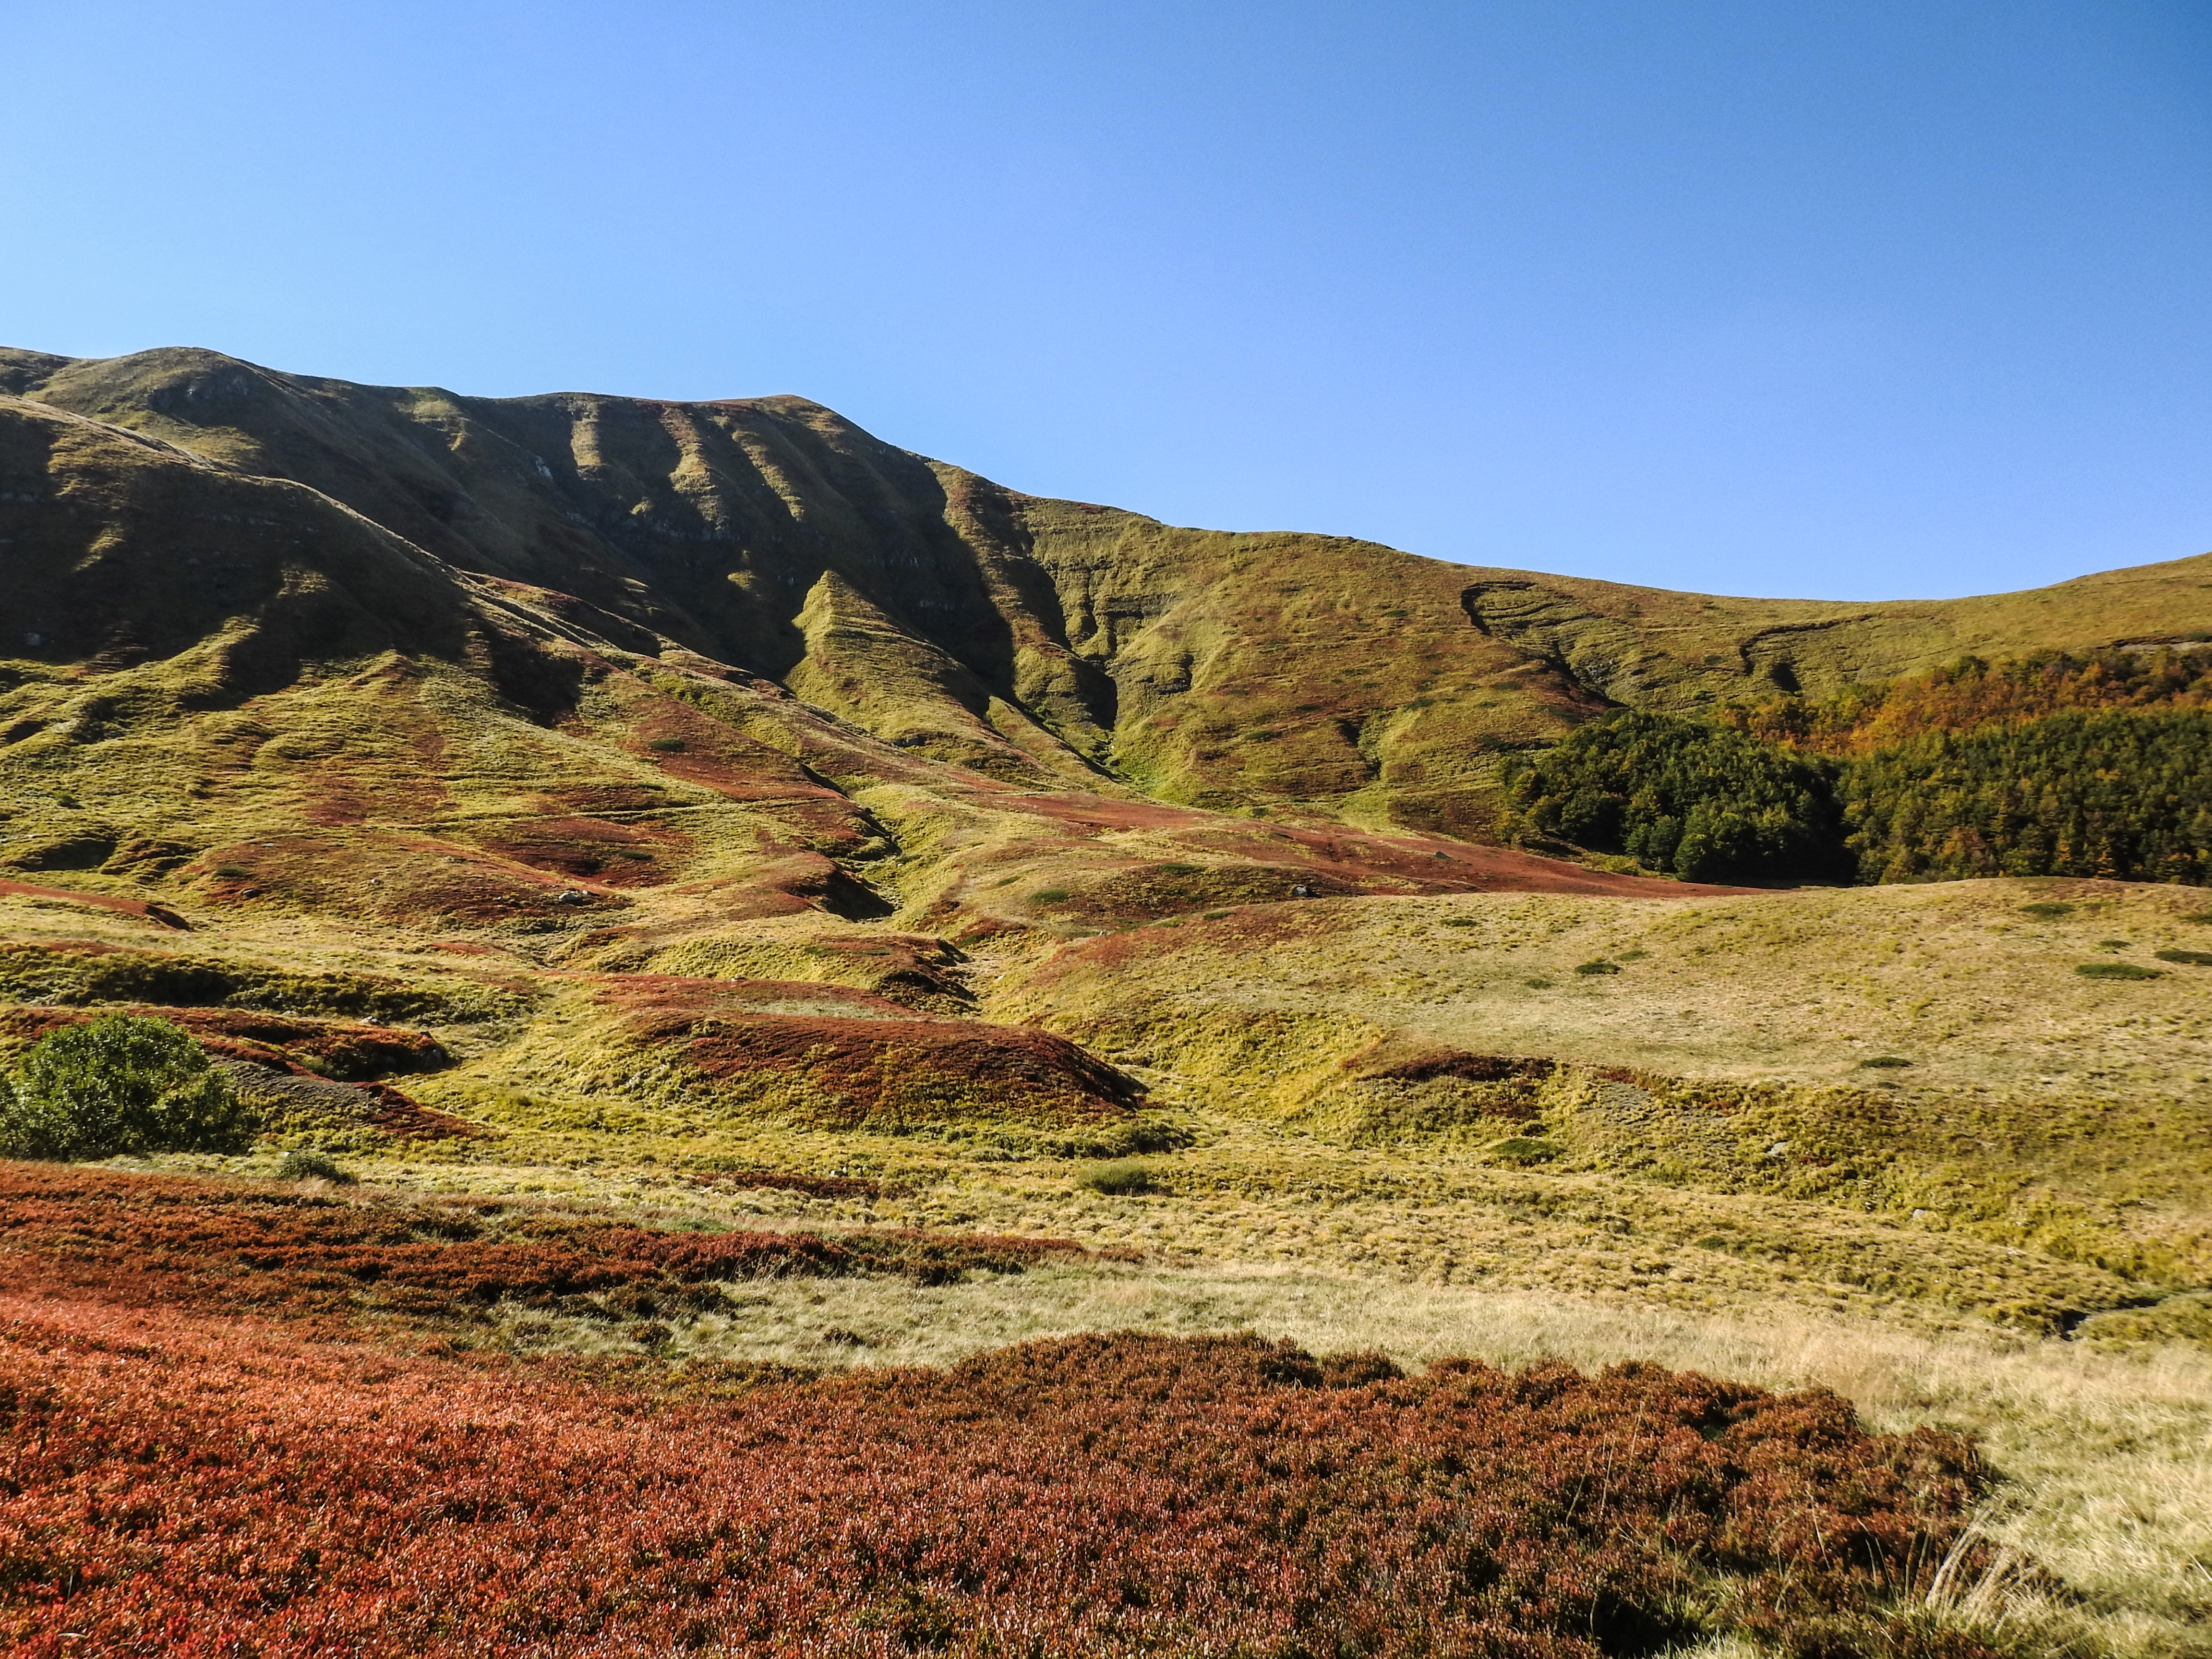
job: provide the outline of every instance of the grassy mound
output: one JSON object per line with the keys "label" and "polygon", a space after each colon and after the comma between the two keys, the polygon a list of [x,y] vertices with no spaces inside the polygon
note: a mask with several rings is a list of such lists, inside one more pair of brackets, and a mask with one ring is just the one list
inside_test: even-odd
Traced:
{"label": "grassy mound", "polygon": [[520,1006],[517,996],[471,985],[430,987],[376,975],[301,973],[233,960],[124,949],[94,941],[0,943],[0,994],[20,1002],[58,1004],[138,1003],[181,1008],[238,1007],[301,1015],[343,1016],[463,1023],[493,1018]]}
{"label": "grassy mound", "polygon": [[725,981],[653,975],[623,975],[601,979],[581,1017],[589,1036],[570,1036],[577,1087],[611,1089],[727,1116],[767,1118],[848,1129],[900,1130],[942,1124],[1074,1125],[1129,1118],[1143,1090],[1133,1080],[1066,1039],[1044,1031],[945,1018],[921,1018],[902,1004],[848,988],[819,982]]}

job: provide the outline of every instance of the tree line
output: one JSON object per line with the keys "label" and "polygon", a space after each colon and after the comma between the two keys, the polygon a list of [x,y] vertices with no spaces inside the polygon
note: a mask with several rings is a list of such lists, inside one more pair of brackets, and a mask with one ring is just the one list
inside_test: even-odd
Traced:
{"label": "tree line", "polygon": [[1692,717],[1625,710],[1580,728],[1556,748],[1508,763],[1506,830],[1518,839],[1556,838],[1695,881],[1805,879],[1875,883],[1991,876],[2090,876],[2203,884],[2212,878],[2212,650],[2039,656],[1994,665],[1973,658],[1932,673],[1820,697],[1781,696]]}

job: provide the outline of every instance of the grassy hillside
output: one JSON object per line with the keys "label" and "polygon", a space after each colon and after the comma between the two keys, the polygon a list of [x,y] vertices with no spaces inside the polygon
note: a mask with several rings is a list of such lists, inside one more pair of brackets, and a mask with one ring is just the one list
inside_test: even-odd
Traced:
{"label": "grassy hillside", "polygon": [[2212,565],[2201,559],[2104,574],[2029,593],[1935,604],[1851,605],[1724,599],[1437,563],[1367,543],[1291,533],[1235,534],[1174,528],[1122,510],[1034,498],[883,443],[819,406],[793,397],[678,404],[579,393],[498,400],[283,374],[208,352],[178,349],[98,361],[0,351],[0,391],[138,432],[251,473],[307,483],[457,568],[574,597],[580,624],[625,651],[695,653],[771,680],[907,750],[1015,779],[1141,793],[1201,805],[1301,812],[1480,836],[1491,820],[1494,756],[1554,738],[1608,702],[1671,708],[1772,688],[1819,691],[1931,666],[1971,651],[2002,655],[2212,630]]}
{"label": "grassy hillside", "polygon": [[2212,636],[2212,553],[2166,562],[2092,574],[2041,589],[1944,601],[1859,603],[1745,599],[1678,592],[1515,570],[1474,568],[1466,594],[1467,611],[1478,627],[1556,667],[1598,696],[1630,706],[1678,710],[1778,691],[1826,696],[1851,684],[1923,672],[1971,654],[1996,659],[2121,645],[2179,645]]}
{"label": "grassy hillside", "polygon": [[[1790,834],[1850,830],[1842,768],[1869,766],[1891,840],[1965,856],[1897,757],[2002,770],[2063,722],[2203,720],[2212,562],[2186,560],[1986,600],[1852,606],[1713,599],[1446,565],[1343,538],[1177,529],[1120,510],[1032,498],[897,449],[795,398],[683,405],[576,394],[498,401],[290,376],[176,349],[102,362],[0,355],[0,1064],[103,1012],[137,1011],[189,1030],[253,1107],[254,1148],[115,1161],[205,1179],[176,1202],[414,1215],[396,1249],[532,1252],[618,1226],[635,1274],[568,1289],[285,1280],[268,1304],[434,1366],[533,1368],[661,1401],[1103,1329],[1211,1340],[1244,1328],[1362,1358],[1352,1389],[1446,1356],[1658,1364],[1848,1395],[1873,1429],[1979,1434],[1994,1483],[1973,1499],[1970,1589],[1911,1579],[1914,1626],[1929,1654],[2207,1651],[2205,1386],[2212,1356],[2212,923],[2190,887],[2045,877],[1756,890],[1659,878],[1655,842],[1567,860],[1498,842],[1525,827],[1500,772],[1563,764],[1636,731],[1696,732],[1658,817],[1733,789],[1774,883],[1804,878]],[[23,1188],[24,1234],[0,1228],[0,1296],[93,1342],[129,1287],[61,1284],[52,1242],[84,1218]],[[766,1229],[803,1272],[666,1267],[672,1237]],[[295,1363],[244,1353],[205,1308],[158,1337],[198,1367]],[[1698,1615],[1706,1659],[1786,1650],[1773,1627]],[[2047,746],[2070,773],[2106,772],[2098,811],[2149,809],[2131,774]],[[272,1184],[288,1153],[335,1159],[360,1186]],[[2172,812],[2193,801],[2191,730],[2177,725]],[[23,1388],[91,1387],[22,1349]],[[872,1641],[921,1603],[865,1607]]]}

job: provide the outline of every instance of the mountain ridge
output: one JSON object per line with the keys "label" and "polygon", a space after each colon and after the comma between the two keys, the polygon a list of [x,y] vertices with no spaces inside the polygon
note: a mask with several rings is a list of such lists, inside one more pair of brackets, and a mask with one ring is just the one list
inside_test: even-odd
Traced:
{"label": "mountain ridge", "polygon": [[682,648],[744,667],[901,746],[1015,776],[1044,774],[1204,805],[1298,806],[1367,822],[1480,835],[1492,810],[1486,757],[1556,738],[1605,703],[1675,708],[1772,690],[1813,691],[1930,667],[1970,650],[2083,647],[2159,628],[2212,626],[2212,556],[2094,575],[2013,596],[1861,605],[1683,594],[1502,568],[1451,565],[1346,538],[1181,529],[1124,509],[1032,496],[877,440],[820,404],[793,395],[688,403],[567,392],[502,400],[284,374],[195,349],[167,348],[110,360],[0,351],[0,387],[256,472],[308,484],[458,568],[565,594]]}

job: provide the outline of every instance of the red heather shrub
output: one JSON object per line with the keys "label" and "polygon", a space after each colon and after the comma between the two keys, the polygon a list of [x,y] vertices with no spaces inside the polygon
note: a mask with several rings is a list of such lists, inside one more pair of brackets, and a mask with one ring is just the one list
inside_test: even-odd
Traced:
{"label": "red heather shrub", "polygon": [[1827,1654],[1888,1652],[1875,1611],[1948,1547],[1978,1474],[1968,1449],[1940,1436],[1866,1437],[1832,1396],[1782,1397],[1632,1366],[1589,1379],[1557,1365],[1511,1376],[1472,1364],[1334,1389],[1306,1355],[1250,1339],[1187,1341],[1121,1335],[1031,1344],[939,1372],[879,1372],[767,1387],[729,1402],[685,1401],[320,1344],[193,1316],[0,1300],[7,1470],[0,1491],[0,1642],[21,1656],[153,1650],[176,1656],[823,1654],[1488,1655],[1547,1659],[1648,1653],[1696,1626],[1820,1619]]}
{"label": "red heather shrub", "polygon": [[406,1202],[371,1194],[342,1196],[291,1187],[134,1175],[91,1168],[0,1162],[0,1248],[14,1252],[5,1275],[15,1285],[110,1301],[292,1314],[331,1314],[369,1307],[425,1317],[466,1316],[502,1301],[545,1307],[629,1286],[665,1292],[684,1304],[686,1287],[774,1276],[899,1275],[925,1284],[951,1282],[970,1268],[1012,1273],[1049,1256],[1092,1255],[1071,1241],[885,1230],[828,1237],[811,1233],[670,1232],[511,1206],[495,1200]]}
{"label": "red heather shrub", "polygon": [[[1125,1334],[1029,1343],[941,1370],[884,1370],[763,1383],[716,1398],[712,1374],[641,1363],[618,1385],[541,1364],[440,1358],[360,1344],[328,1322],[287,1325],[219,1311],[224,1288],[312,1279],[319,1261],[379,1260],[391,1274],[446,1273],[483,1241],[374,1243],[362,1231],[422,1216],[399,1205],[249,1207],[253,1188],[209,1200],[209,1183],[60,1171],[41,1197],[3,1169],[0,1276],[38,1288],[0,1290],[0,1653],[32,1659],[137,1652],[209,1657],[783,1655],[1211,1655],[1246,1659],[1443,1656],[1557,1659],[1649,1654],[1700,1630],[1751,1628],[1822,1659],[1860,1654],[1978,1659],[1990,1650],[1963,1633],[1916,1650],[1895,1615],[1956,1540],[1983,1476],[1971,1448],[1947,1435],[1869,1436],[1832,1395],[1780,1395],[1635,1364],[1590,1377],[1555,1364],[1513,1374],[1455,1360],[1410,1378],[1377,1353],[1315,1358],[1251,1337],[1181,1340]],[[668,1274],[727,1271],[769,1245],[832,1249],[827,1243],[605,1230],[550,1242],[499,1243],[502,1287],[619,1260]],[[234,1277],[185,1270],[193,1229]],[[133,1280],[117,1263],[141,1243],[164,1264]],[[268,1261],[239,1239],[270,1216]],[[148,1282],[187,1292],[191,1307],[155,1305]]]}

